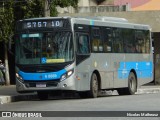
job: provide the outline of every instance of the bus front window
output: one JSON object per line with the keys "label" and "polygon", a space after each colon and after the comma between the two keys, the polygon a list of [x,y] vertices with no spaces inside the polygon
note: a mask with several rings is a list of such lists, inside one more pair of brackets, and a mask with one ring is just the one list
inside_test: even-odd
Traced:
{"label": "bus front window", "polygon": [[16,41],[16,63],[19,64],[42,64],[57,63],[68,62],[73,60],[73,42],[71,38],[72,38],[70,32],[50,32],[48,33],[36,33],[24,34],[20,34],[19,38],[21,38]]}

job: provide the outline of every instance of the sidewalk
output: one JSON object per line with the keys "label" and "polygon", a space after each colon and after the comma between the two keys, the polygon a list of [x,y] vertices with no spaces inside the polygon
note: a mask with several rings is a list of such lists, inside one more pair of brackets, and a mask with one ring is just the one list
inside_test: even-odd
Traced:
{"label": "sidewalk", "polygon": [[160,93],[160,85],[155,85],[152,83],[150,83],[142,86],[138,89],[136,94],[143,94],[156,93]]}
{"label": "sidewalk", "polygon": [[[16,92],[16,88],[15,85],[11,85],[9,86],[0,86],[0,104],[10,103],[11,102],[22,101],[34,99],[37,99],[37,94],[35,93],[30,93],[20,94]],[[156,93],[160,93],[160,85],[148,84],[147,85],[141,86],[138,90],[136,94],[143,94]]]}
{"label": "sidewalk", "polygon": [[16,86],[15,85],[11,85],[9,86],[0,86],[0,104],[11,103],[9,102],[24,101],[25,100],[36,99],[37,97],[36,93],[29,93],[21,94],[16,92]]}

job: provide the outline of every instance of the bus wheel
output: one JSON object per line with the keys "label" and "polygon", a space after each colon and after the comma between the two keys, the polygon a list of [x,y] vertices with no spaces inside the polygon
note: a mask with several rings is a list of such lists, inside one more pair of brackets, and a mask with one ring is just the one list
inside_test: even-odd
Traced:
{"label": "bus wheel", "polygon": [[48,92],[44,91],[37,91],[38,98],[41,100],[47,100],[48,98]]}
{"label": "bus wheel", "polygon": [[131,95],[135,94],[135,93],[137,90],[137,81],[134,73],[132,72],[130,72],[128,79],[128,88],[121,88],[117,89],[117,90],[120,96],[121,95]]}
{"label": "bus wheel", "polygon": [[98,82],[97,75],[94,73],[93,73],[91,78],[90,89],[89,93],[89,97],[94,98],[96,98],[98,95],[98,89],[99,91],[98,86]]}
{"label": "bus wheel", "polygon": [[127,93],[128,91],[128,95],[132,95],[135,94],[136,90],[137,92],[137,80],[134,73],[132,72],[130,72],[128,79],[128,88]]}

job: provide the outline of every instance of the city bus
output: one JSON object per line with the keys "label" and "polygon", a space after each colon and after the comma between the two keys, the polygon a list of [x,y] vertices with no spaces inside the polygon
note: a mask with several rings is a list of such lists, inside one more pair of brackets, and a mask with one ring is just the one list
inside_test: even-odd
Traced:
{"label": "city bus", "polygon": [[17,92],[21,93],[30,92],[36,92],[40,100],[48,99],[49,93],[55,94],[63,92],[73,92],[78,93],[80,97],[96,98],[100,95],[101,91],[108,90],[117,90],[120,95],[134,95],[140,86],[153,81],[153,56],[152,52],[151,29],[148,25],[130,23],[126,19],[113,17],[99,16],[96,17],[50,17],[34,18],[19,20],[16,25],[15,43],[16,85]]}

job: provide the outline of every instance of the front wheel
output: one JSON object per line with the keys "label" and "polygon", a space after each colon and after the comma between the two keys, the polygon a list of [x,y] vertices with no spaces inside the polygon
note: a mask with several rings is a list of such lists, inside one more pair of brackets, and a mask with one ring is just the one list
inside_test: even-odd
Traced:
{"label": "front wheel", "polygon": [[98,82],[97,75],[94,73],[93,72],[91,79],[90,86],[89,97],[92,98],[96,98],[98,95],[99,87],[98,86]]}

